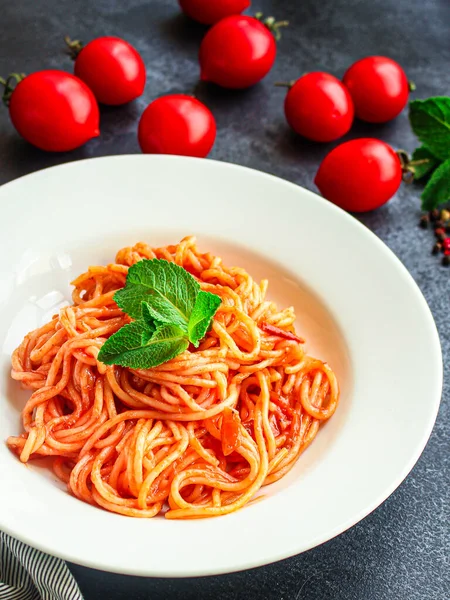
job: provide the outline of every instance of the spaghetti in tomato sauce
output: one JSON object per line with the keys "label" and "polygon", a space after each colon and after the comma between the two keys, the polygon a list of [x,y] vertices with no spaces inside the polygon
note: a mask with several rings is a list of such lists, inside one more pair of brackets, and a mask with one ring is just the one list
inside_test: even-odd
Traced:
{"label": "spaghetti in tomato sauce", "polygon": [[[73,282],[73,305],[62,309],[51,321],[27,335],[12,356],[12,377],[32,392],[22,412],[23,433],[6,441],[23,463],[42,456],[52,457],[54,471],[78,499],[118,514],[146,518],[161,514],[170,519],[200,518],[228,514],[247,504],[261,488],[282,478],[313,441],[321,424],[334,414],[340,397],[337,380],[329,365],[306,354],[304,341],[294,330],[295,313],[292,307],[280,310],[266,296],[268,281],[257,284],[243,268],[224,266],[220,257],[198,251],[195,237],[186,237],[178,244],[154,249],[143,242],[119,251],[113,264],[92,267]],[[219,295],[221,302],[210,329],[199,345],[152,369],[136,369],[104,364],[97,359],[103,343],[130,320],[114,302],[114,294],[125,285],[128,268],[140,260],[155,258],[174,262],[193,275],[203,290]]]}

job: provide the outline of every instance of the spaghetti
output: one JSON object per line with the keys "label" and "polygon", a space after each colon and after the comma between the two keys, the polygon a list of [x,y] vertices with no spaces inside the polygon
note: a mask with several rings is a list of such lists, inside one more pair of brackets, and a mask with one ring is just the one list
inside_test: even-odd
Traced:
{"label": "spaghetti", "polygon": [[[120,250],[113,265],[92,267],[74,281],[73,305],[62,309],[50,322],[27,335],[12,356],[12,377],[33,392],[22,412],[24,433],[6,441],[23,463],[40,456],[53,456],[53,470],[76,498],[116,513],[134,517],[152,517],[163,512],[168,519],[209,517],[231,513],[250,501],[262,486],[277,481],[289,471],[317,434],[320,424],[334,415],[339,396],[337,380],[328,365],[305,354],[303,340],[295,336],[293,307],[279,311],[273,303],[265,299],[268,281],[257,284],[243,268],[224,266],[220,258],[197,250],[195,237],[186,237],[177,245],[154,249],[142,243]],[[129,266],[144,258],[162,258],[182,266],[196,278],[203,289],[219,295],[222,300],[211,328],[197,350],[192,348],[156,368],[141,370],[106,365],[96,360],[103,342],[130,320],[114,303],[113,294],[124,285]]]}

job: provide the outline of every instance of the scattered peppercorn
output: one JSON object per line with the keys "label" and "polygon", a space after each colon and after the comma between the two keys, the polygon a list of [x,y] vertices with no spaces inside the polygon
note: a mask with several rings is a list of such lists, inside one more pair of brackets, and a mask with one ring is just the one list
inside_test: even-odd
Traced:
{"label": "scattered peppercorn", "polygon": [[434,232],[436,239],[436,241],[432,248],[432,254],[434,255],[443,254],[442,261],[442,265],[447,267],[450,266],[450,208],[440,210],[434,209],[428,213],[421,216],[418,225],[424,229],[428,228],[431,221],[431,227]]}
{"label": "scattered peppercorn", "polygon": [[424,229],[425,229],[428,227],[429,221],[429,217],[428,215],[424,215],[420,218],[419,225],[420,227]]}

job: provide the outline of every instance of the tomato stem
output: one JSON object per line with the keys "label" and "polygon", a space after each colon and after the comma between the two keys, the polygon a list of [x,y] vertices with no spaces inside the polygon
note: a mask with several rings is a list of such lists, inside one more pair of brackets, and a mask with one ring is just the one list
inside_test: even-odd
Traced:
{"label": "tomato stem", "polygon": [[279,87],[283,87],[290,88],[294,85],[295,81],[296,80],[292,80],[288,82],[276,82],[275,81],[274,86]]}
{"label": "tomato stem", "polygon": [[0,76],[0,83],[4,88],[2,96],[2,100],[5,105],[8,106],[16,85],[22,81],[26,76],[25,74],[21,73],[12,73],[5,79]]}
{"label": "tomato stem", "polygon": [[72,40],[69,36],[65,35],[64,40],[67,46],[66,51],[65,49],[66,54],[70,56],[72,60],[76,60],[77,57],[80,52],[83,48],[83,43],[79,40]]}
{"label": "tomato stem", "polygon": [[272,16],[265,18],[262,12],[255,13],[255,18],[263,23],[269,30],[273,35],[277,41],[281,38],[281,34],[279,30],[281,27],[285,27],[289,25],[289,21],[286,20],[282,21],[278,21]]}
{"label": "tomato stem", "polygon": [[415,166],[426,164],[430,162],[430,159],[424,158],[425,159],[412,160],[407,152],[402,149],[396,150],[396,152],[401,164],[403,176],[403,181],[406,183],[410,183],[414,180],[415,170]]}
{"label": "tomato stem", "polygon": [[408,83],[408,87],[410,92],[412,92],[416,90],[416,85],[413,81],[409,80]]}

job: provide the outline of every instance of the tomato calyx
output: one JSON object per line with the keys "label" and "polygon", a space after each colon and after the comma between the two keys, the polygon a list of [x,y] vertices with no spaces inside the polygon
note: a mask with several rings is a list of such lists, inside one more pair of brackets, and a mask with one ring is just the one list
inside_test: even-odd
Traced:
{"label": "tomato calyx", "polygon": [[266,26],[269,31],[273,34],[275,40],[279,41],[281,37],[280,28],[285,27],[289,25],[289,21],[286,20],[282,21],[276,21],[275,17],[271,16],[265,18],[262,12],[258,12],[254,15],[255,19],[256,19]]}
{"label": "tomato calyx", "polygon": [[64,52],[74,61],[75,61],[77,57],[83,48],[83,43],[79,40],[72,40],[69,35],[64,37],[64,41],[67,47]]}
{"label": "tomato calyx", "polygon": [[427,164],[431,161],[428,158],[413,160],[408,153],[408,152],[402,149],[396,150],[396,153],[400,162],[402,170],[402,178],[404,182],[408,184],[414,182],[415,172],[415,167],[421,165]]}
{"label": "tomato calyx", "polygon": [[23,73],[11,73],[6,79],[0,78],[0,83],[4,88],[2,96],[2,100],[5,106],[9,106],[9,103],[12,95],[17,84],[21,82],[27,75]]}

